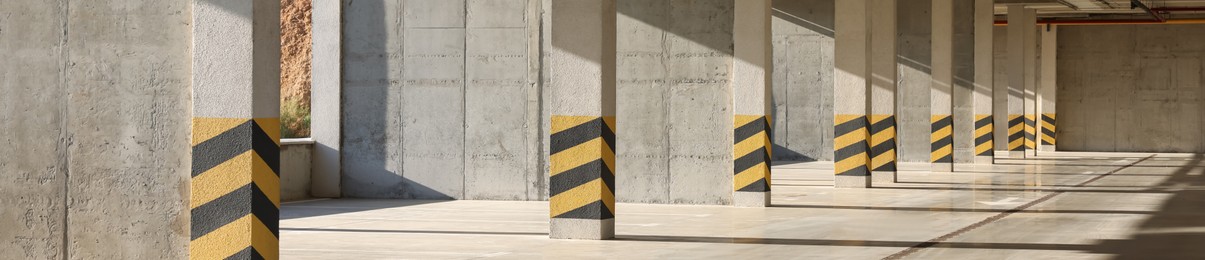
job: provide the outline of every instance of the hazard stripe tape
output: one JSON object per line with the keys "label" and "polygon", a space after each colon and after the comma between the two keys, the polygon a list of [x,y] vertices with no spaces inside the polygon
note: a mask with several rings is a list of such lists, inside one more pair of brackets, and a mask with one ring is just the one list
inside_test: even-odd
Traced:
{"label": "hazard stripe tape", "polygon": [[1009,124],[1008,133],[1008,141],[1009,139],[1008,148],[1009,151],[1024,151],[1024,129],[1023,120],[1021,115],[1014,114],[1010,114],[1008,124]]}
{"label": "hazard stripe tape", "polygon": [[1041,131],[1042,135],[1041,139],[1043,145],[1056,145],[1056,131],[1056,113],[1043,113],[1042,116],[1042,129]]}
{"label": "hazard stripe tape", "polygon": [[975,128],[975,154],[979,156],[990,156],[992,155],[994,143],[993,138],[993,117],[990,115],[976,115]]}
{"label": "hazard stripe tape", "polygon": [[844,114],[842,115],[835,115],[834,120],[835,139],[834,144],[835,174],[847,176],[869,176],[868,164],[869,160],[868,152],[869,148],[867,140],[869,135],[867,117],[864,115],[852,115]]}
{"label": "hazard stripe tape", "polygon": [[279,259],[279,224],[280,188],[279,165],[280,143],[279,118],[246,119],[242,118],[194,118],[193,123],[192,171],[190,209],[190,257],[196,259]]}
{"label": "hazard stripe tape", "polygon": [[734,190],[744,192],[770,192],[770,171],[772,145],[770,133],[770,121],[767,116],[757,115],[734,115]]}
{"label": "hazard stripe tape", "polygon": [[894,115],[886,114],[870,115],[870,144],[870,169],[873,171],[896,171],[896,121]]}
{"label": "hazard stripe tape", "polygon": [[614,198],[615,180],[614,149],[615,145],[614,124],[614,117],[580,116],[570,116],[554,115],[551,120],[550,153],[550,216],[556,218],[601,220],[614,218]]}
{"label": "hazard stripe tape", "polygon": [[1025,136],[1025,149],[1036,149],[1036,126],[1035,115],[1031,114],[1026,114],[1024,119],[1025,131],[1024,138]]}
{"label": "hazard stripe tape", "polygon": [[936,163],[953,163],[953,135],[953,119],[951,115],[931,115],[931,162]]}

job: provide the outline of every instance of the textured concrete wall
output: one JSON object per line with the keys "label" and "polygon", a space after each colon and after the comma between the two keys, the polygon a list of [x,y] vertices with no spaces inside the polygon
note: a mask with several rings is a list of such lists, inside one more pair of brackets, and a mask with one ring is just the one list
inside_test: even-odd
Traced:
{"label": "textured concrete wall", "polygon": [[1112,25],[1108,26],[1061,26],[1058,37],[1057,82],[1059,116],[1057,129],[1059,150],[1076,151],[1134,152],[1205,152],[1205,139],[1200,127],[1205,126],[1205,108],[1202,104],[1205,93],[1205,44],[1204,25]]}
{"label": "textured concrete wall", "polygon": [[296,201],[311,198],[312,172],[311,168],[315,146],[314,144],[288,144],[287,142],[281,145],[280,162],[280,195],[281,201]]}
{"label": "textured concrete wall", "polygon": [[539,188],[544,181],[540,165],[539,96],[537,87],[538,69],[531,38],[538,34],[531,9],[538,7],[535,0],[418,0],[396,1],[371,0],[367,1],[344,1],[344,18],[343,133],[343,195],[351,197],[395,198],[537,200],[545,197]]}
{"label": "textured concrete wall", "polygon": [[732,120],[731,73],[733,61],[733,0],[697,1],[649,1],[623,0],[617,2],[618,22],[617,79],[617,201],[687,204],[727,204],[731,202],[732,164]]}
{"label": "textured concrete wall", "polygon": [[897,90],[898,122],[898,139],[899,145],[897,155],[901,163],[926,163],[930,162],[931,138],[930,114],[931,104],[930,89],[932,81],[931,70],[931,15],[931,1],[915,1],[907,4],[899,3],[897,11],[899,69]]}
{"label": "textured concrete wall", "polygon": [[773,44],[773,93],[774,109],[773,116],[774,160],[809,161],[833,161],[833,75],[833,50],[834,0],[798,0],[793,1],[773,1],[773,18],[772,22]]}
{"label": "textured concrete wall", "polygon": [[0,62],[0,112],[0,131],[5,144],[0,151],[0,226],[0,259],[185,259],[188,239],[188,200],[190,113],[190,1],[43,1],[17,0],[0,2],[0,59],[19,62]]}

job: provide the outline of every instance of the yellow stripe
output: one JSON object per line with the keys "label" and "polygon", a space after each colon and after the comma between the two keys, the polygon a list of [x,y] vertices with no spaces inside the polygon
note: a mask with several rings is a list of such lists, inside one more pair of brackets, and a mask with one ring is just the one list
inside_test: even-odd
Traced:
{"label": "yellow stripe", "polygon": [[931,136],[931,143],[939,141],[941,139],[948,137],[952,135],[952,126],[947,126],[932,133]]}
{"label": "yellow stripe", "polygon": [[190,254],[189,259],[224,259],[252,245],[252,236],[248,235],[253,216],[249,214],[192,241],[191,240],[189,247]]}
{"label": "yellow stripe", "polygon": [[1048,135],[1043,134],[1042,139],[1047,143],[1051,144],[1055,144],[1055,138],[1052,137]]}
{"label": "yellow stripe", "polygon": [[279,146],[281,137],[280,124],[279,118],[256,118],[255,121],[268,136]]}
{"label": "yellow stripe", "polygon": [[773,149],[772,145],[773,145],[772,141],[770,140],[770,136],[767,134],[765,134],[763,140],[764,150],[767,155],[769,158],[773,158]]}
{"label": "yellow stripe", "polygon": [[755,121],[762,119],[762,116],[758,115],[735,115],[734,118],[734,129],[739,128]]}
{"label": "yellow stripe", "polygon": [[845,135],[840,136],[834,139],[834,148],[839,149],[853,145],[859,142],[865,141],[867,133],[865,127],[860,130],[856,130],[849,133]]}
{"label": "yellow stripe", "polygon": [[836,173],[842,173],[854,169],[858,167],[866,166],[868,157],[867,153],[863,152],[850,157],[843,160],[838,161],[834,163]]}
{"label": "yellow stripe", "polygon": [[225,132],[230,130],[239,125],[248,121],[246,118],[208,118],[198,117],[192,119],[192,146],[195,146],[203,142],[213,138]]}
{"label": "yellow stripe", "polygon": [[993,141],[990,140],[982,144],[977,145],[976,148],[976,155],[978,155],[982,153],[992,149],[993,147]]}
{"label": "yellow stripe", "polygon": [[551,175],[554,176],[558,174],[590,162],[597,160],[602,159],[604,142],[602,138],[599,137],[557,153],[550,156],[550,167]]}
{"label": "yellow stripe", "polygon": [[251,174],[248,174],[248,166],[252,164],[254,153],[251,151],[247,151],[193,178],[191,184],[192,189],[191,194],[191,208],[195,208],[236,190],[241,187],[251,182]]}
{"label": "yellow stripe", "polygon": [[605,125],[610,129],[612,133],[617,133],[616,130],[616,117],[614,116],[604,116],[603,118],[602,116]]}
{"label": "yellow stripe", "polygon": [[952,145],[947,145],[931,153],[931,161],[935,162],[936,161],[951,154],[952,152]]}
{"label": "yellow stripe", "polygon": [[895,127],[890,127],[884,130],[877,133],[872,134],[871,139],[870,146],[872,147],[877,145],[888,141],[892,141],[895,137],[896,133],[895,131]]}
{"label": "yellow stripe", "polygon": [[252,217],[252,225],[251,230],[253,238],[251,242],[253,248],[262,256],[267,260],[274,260],[279,259],[279,240],[258,218]]}
{"label": "yellow stripe", "polygon": [[258,154],[255,154],[252,163],[252,177],[254,182],[260,189],[272,202],[278,209],[280,206],[280,179],[276,174]]}
{"label": "yellow stripe", "polygon": [[981,128],[975,130],[975,137],[978,137],[986,135],[992,132],[993,126],[993,124],[989,124]]}
{"label": "yellow stripe", "polygon": [[1011,151],[1012,150],[1018,148],[1022,146],[1024,140],[1020,139],[1016,140],[1014,140],[1009,143],[1009,147]]}
{"label": "yellow stripe", "polygon": [[768,145],[765,143],[768,139],[765,131],[758,133],[751,137],[737,143],[734,147],[734,156],[737,158],[747,155],[754,152],[763,151]]}
{"label": "yellow stripe", "polygon": [[875,169],[894,161],[895,157],[895,151],[896,150],[892,149],[878,155],[871,159],[871,165],[870,169]]}
{"label": "yellow stripe", "polygon": [[[596,119],[600,117],[594,116],[573,116],[553,115],[550,121],[550,127],[551,133],[557,133],[568,129],[588,122]],[[611,121],[614,121],[613,116]]]}
{"label": "yellow stripe", "polygon": [[[605,205],[607,201],[604,191],[602,179],[596,179],[592,181],[556,195],[550,199],[550,217],[554,217],[589,204],[603,199]],[[610,191],[606,191],[608,194]],[[614,207],[609,205],[608,207]]]}
{"label": "yellow stripe", "polygon": [[835,125],[839,125],[853,120],[858,120],[863,118],[864,116],[863,115],[843,114],[839,114],[834,116],[834,119]]}
{"label": "yellow stripe", "polygon": [[[606,166],[612,174],[615,173],[615,155],[613,150],[607,145],[605,145],[605,141],[602,141],[601,150],[601,158]],[[573,168],[568,168],[571,169]]]}
{"label": "yellow stripe", "polygon": [[735,175],[734,180],[734,189],[740,189],[745,187],[758,181],[758,180],[767,179],[769,171],[765,163],[758,163],[758,164]]}

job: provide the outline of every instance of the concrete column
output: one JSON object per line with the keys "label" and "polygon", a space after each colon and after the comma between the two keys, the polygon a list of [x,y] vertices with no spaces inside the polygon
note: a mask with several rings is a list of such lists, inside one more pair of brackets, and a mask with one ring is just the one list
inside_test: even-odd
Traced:
{"label": "concrete column", "polygon": [[1036,20],[1036,10],[1032,9],[1026,9],[1024,24],[1026,26],[1024,30],[1025,37],[1023,57],[1025,73],[1024,74],[1025,85],[1024,98],[1024,140],[1025,157],[1031,157],[1036,156],[1036,116],[1037,112],[1036,107],[1036,93],[1039,67],[1037,62],[1038,48],[1039,41]]}
{"label": "concrete column", "polygon": [[867,95],[869,68],[868,60],[870,36],[869,32],[870,12],[869,0],[842,0],[835,3],[835,44],[834,105],[834,131],[835,187],[864,188],[871,186],[868,151],[869,147],[867,140],[869,136],[867,114],[868,110]]}
{"label": "concrete column", "polygon": [[897,76],[896,59],[897,51],[896,34],[897,30],[896,11],[896,0],[871,0],[870,13],[870,72],[871,76],[869,129],[870,133],[870,166],[873,182],[893,183],[897,180],[896,131],[896,86]]}
{"label": "concrete column", "polygon": [[1034,29],[1032,22],[1028,22],[1027,9],[1022,5],[1010,5],[1008,6],[1007,63],[1008,79],[1007,94],[1007,129],[1004,133],[1007,137],[1007,149],[1011,158],[1024,158],[1024,131],[1023,118],[1025,110],[1023,93],[1025,92],[1027,70],[1024,55],[1028,34],[1024,31]]}
{"label": "concrete column", "polygon": [[930,91],[931,103],[931,139],[931,157],[932,171],[939,172],[947,172],[952,171],[953,155],[953,119],[952,112],[953,74],[953,10],[954,0],[932,0],[931,70],[932,76]]}
{"label": "concrete column", "polygon": [[[995,98],[997,94],[1007,94],[993,90],[997,87],[994,83],[994,32],[994,11],[993,0],[974,0],[974,87],[973,100],[975,123],[974,137],[975,143],[975,164],[991,164],[994,159],[994,141],[996,137],[993,133],[995,115],[997,111],[1003,113],[1006,107],[995,109]],[[1006,99],[1001,97],[1001,101]]]}
{"label": "concrete column", "polygon": [[1037,110],[1040,118],[1038,134],[1040,140],[1039,151],[1056,151],[1057,125],[1056,97],[1057,91],[1057,42],[1058,26],[1050,25],[1041,29],[1040,73],[1039,76],[1040,80],[1037,95]]}
{"label": "concrete column", "polygon": [[740,0],[734,2],[734,51],[735,55],[733,89],[734,113],[734,192],[733,203],[740,207],[764,207],[770,205],[770,170],[772,145],[770,134],[772,121],[769,115],[772,110],[771,93],[772,54],[771,37],[771,0]]}
{"label": "concrete column", "polygon": [[614,0],[552,0],[548,10],[551,14],[549,71],[550,81],[548,87],[551,111],[549,160],[550,164],[550,237],[557,239],[609,239],[614,237],[615,183],[614,167],[615,85],[615,38],[616,12]]}
{"label": "concrete column", "polygon": [[953,27],[952,51],[953,71],[953,90],[952,94],[953,110],[953,163],[958,164],[967,164],[975,162],[975,113],[974,109],[975,45],[974,23],[975,1],[955,0],[952,7],[953,13],[952,23]]}
{"label": "concrete column", "polygon": [[280,127],[279,116],[280,2],[275,0],[227,1],[193,0],[193,65],[193,109],[190,256],[195,259],[278,259],[279,181],[279,155]]}
{"label": "concrete column", "polygon": [[312,7],[312,40],[311,97],[311,136],[315,143],[312,159],[311,178],[311,195],[320,198],[336,198],[341,196],[341,158],[340,151],[341,131],[342,51],[342,0],[314,0]]}

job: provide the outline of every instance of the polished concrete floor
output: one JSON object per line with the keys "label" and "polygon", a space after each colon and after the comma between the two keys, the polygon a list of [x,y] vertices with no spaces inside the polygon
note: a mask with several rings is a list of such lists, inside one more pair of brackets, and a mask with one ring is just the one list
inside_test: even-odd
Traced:
{"label": "polished concrete floor", "polygon": [[548,240],[547,202],[356,200],[322,200],[284,204],[281,225],[281,252],[284,259],[570,259],[884,259],[1205,259],[1205,156],[1183,154],[1047,153],[1030,160],[999,159],[995,165],[959,166],[954,173],[902,171],[897,182],[871,189],[832,189],[831,163],[787,163],[774,167],[773,208],[623,204],[617,205],[617,239],[608,241]]}

